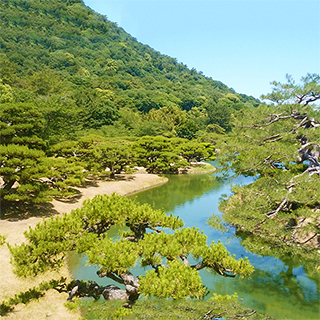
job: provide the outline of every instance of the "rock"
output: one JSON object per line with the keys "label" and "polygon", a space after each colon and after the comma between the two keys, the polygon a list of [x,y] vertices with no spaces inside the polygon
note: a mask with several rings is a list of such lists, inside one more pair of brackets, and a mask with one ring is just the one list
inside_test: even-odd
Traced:
{"label": "rock", "polygon": [[107,286],[106,286],[102,293],[102,294],[106,300],[124,300],[124,301],[128,300],[129,297],[125,290],[123,290],[118,287],[114,285],[109,285]]}

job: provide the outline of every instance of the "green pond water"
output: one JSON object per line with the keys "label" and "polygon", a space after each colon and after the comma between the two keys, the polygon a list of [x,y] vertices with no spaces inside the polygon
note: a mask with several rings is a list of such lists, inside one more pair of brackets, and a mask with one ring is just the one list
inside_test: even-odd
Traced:
{"label": "green pond water", "polygon": [[[222,216],[217,207],[222,195],[231,196],[230,184],[247,184],[252,182],[253,178],[238,177],[232,181],[217,181],[213,174],[196,174],[194,175],[176,175],[168,176],[169,182],[163,185],[130,196],[130,198],[137,198],[137,202],[150,204],[157,208],[162,208],[168,213],[180,216],[183,220],[186,227],[194,226],[204,231],[208,238],[208,242],[221,240],[231,253],[236,255],[236,258],[247,257],[255,268],[255,272],[247,279],[225,278],[205,270],[200,272],[203,281],[210,291],[220,294],[232,294],[236,292],[244,305],[257,311],[266,313],[277,319],[303,320],[312,319],[320,319],[320,284],[319,273],[314,273],[310,275],[306,272],[310,266],[290,258],[280,260],[273,257],[266,257],[248,252],[241,244],[241,239],[235,235],[235,230],[231,228],[228,232],[223,233],[213,228],[206,223],[211,214]],[[86,265],[87,257],[73,254],[69,258],[70,268],[74,277],[78,279],[89,280],[94,280],[102,285],[113,283],[108,278],[101,279],[96,275],[97,267]],[[145,271],[138,266],[131,270],[136,276]],[[115,234],[117,230],[111,230],[109,235]]]}

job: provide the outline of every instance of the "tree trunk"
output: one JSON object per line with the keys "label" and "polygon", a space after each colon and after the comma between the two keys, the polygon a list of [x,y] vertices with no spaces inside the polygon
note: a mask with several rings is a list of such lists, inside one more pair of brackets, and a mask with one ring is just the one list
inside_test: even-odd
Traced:
{"label": "tree trunk", "polygon": [[10,180],[4,184],[4,185],[3,189],[7,191],[10,191],[16,181],[15,178],[14,180]]}
{"label": "tree trunk", "polygon": [[134,277],[129,271],[119,275],[116,275],[113,273],[105,271],[102,269],[97,272],[99,277],[107,277],[121,284],[125,284],[125,291],[116,286],[112,285],[104,288],[103,295],[106,300],[128,300],[131,305],[139,298],[139,278],[134,279]]}

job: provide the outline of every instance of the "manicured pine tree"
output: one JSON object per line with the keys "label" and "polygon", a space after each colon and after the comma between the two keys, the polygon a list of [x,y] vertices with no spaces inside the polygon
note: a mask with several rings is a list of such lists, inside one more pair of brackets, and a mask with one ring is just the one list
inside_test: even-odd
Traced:
{"label": "manicured pine tree", "polygon": [[[127,300],[132,303],[139,298],[140,294],[157,297],[179,299],[187,297],[198,298],[205,297],[206,289],[202,283],[199,271],[205,268],[213,270],[218,274],[225,277],[246,276],[253,272],[253,268],[247,259],[236,260],[220,242],[207,245],[207,237],[196,228],[183,228],[183,223],[180,218],[165,214],[162,210],[156,210],[147,204],[141,205],[125,197],[114,194],[110,196],[104,195],[97,195],[91,200],[86,200],[82,207],[60,217],[53,217],[40,223],[34,228],[25,233],[28,242],[18,246],[10,247],[16,274],[24,277],[33,276],[59,266],[63,263],[65,255],[71,250],[87,254],[90,263],[99,267],[98,273],[99,277],[107,277],[124,286],[122,289],[113,285],[102,287],[96,284],[87,286],[80,281],[73,283],[70,294],[70,299],[74,295],[84,296],[84,292],[97,298],[101,294],[108,300],[116,299]],[[135,275],[130,271],[138,262],[142,266],[152,267],[145,274]],[[113,226],[118,226],[120,231],[115,238],[108,237],[107,231]],[[190,258],[197,260],[193,265]]]}

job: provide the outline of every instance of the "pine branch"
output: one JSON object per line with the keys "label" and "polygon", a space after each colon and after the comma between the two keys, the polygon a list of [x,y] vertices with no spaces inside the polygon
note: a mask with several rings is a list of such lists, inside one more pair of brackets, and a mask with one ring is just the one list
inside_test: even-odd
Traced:
{"label": "pine branch", "polygon": [[152,230],[158,232],[156,233],[160,233],[164,231],[159,229],[158,229],[154,227],[152,227],[149,225],[146,227]]}
{"label": "pine branch", "polygon": [[296,133],[299,127],[301,127],[307,122],[308,118],[307,116],[305,117],[304,117],[302,121],[297,125],[295,127],[291,132],[292,133]]}
{"label": "pine branch", "polygon": [[197,270],[200,270],[206,267],[206,264],[202,261],[196,264],[197,265],[192,265],[191,267]]}
{"label": "pine branch", "polygon": [[263,139],[264,141],[276,138],[280,136],[280,134],[276,134],[276,135],[271,136]]}
{"label": "pine branch", "polygon": [[113,273],[106,271],[105,271],[102,269],[101,269],[97,271],[97,275],[101,278],[103,277],[107,277],[119,283],[120,284],[124,284],[124,280],[121,278],[117,276]]}
{"label": "pine branch", "polygon": [[301,244],[305,244],[314,238],[319,234],[317,233],[315,233],[315,234],[306,240],[302,242],[298,243]]}
{"label": "pine branch", "polygon": [[301,227],[303,223],[306,219],[307,218],[303,218],[299,225],[295,227],[292,227],[295,229],[291,236],[295,241],[296,239],[296,237],[294,236],[296,232],[297,232],[300,227],[301,229]]}
{"label": "pine branch", "polygon": [[274,216],[286,205],[288,201],[286,197],[275,211],[272,211],[267,214],[267,217],[270,218]]}
{"label": "pine branch", "polygon": [[257,127],[265,127],[270,125],[278,121],[278,120],[287,119],[295,117],[295,114],[292,114],[288,116],[283,116],[276,114],[272,114],[269,116],[273,117],[272,116],[276,117],[274,119],[265,124],[257,125],[259,124],[254,124],[252,127],[252,128]]}
{"label": "pine branch", "polygon": [[266,143],[270,143],[279,141],[283,139],[284,138],[280,136],[280,137],[277,138],[272,140],[266,141]]}
{"label": "pine branch", "polygon": [[240,318],[244,317],[248,317],[251,316],[257,312],[253,310],[252,311],[252,312],[246,315],[236,315],[232,318],[240,317]]}
{"label": "pine branch", "polygon": [[223,314],[227,313],[229,310],[225,310],[227,311],[221,312],[221,313],[209,316],[209,319],[214,319],[218,317]]}
{"label": "pine branch", "polygon": [[190,265],[190,264],[187,258],[183,253],[181,256],[180,254],[180,257],[183,262],[186,266]]}

